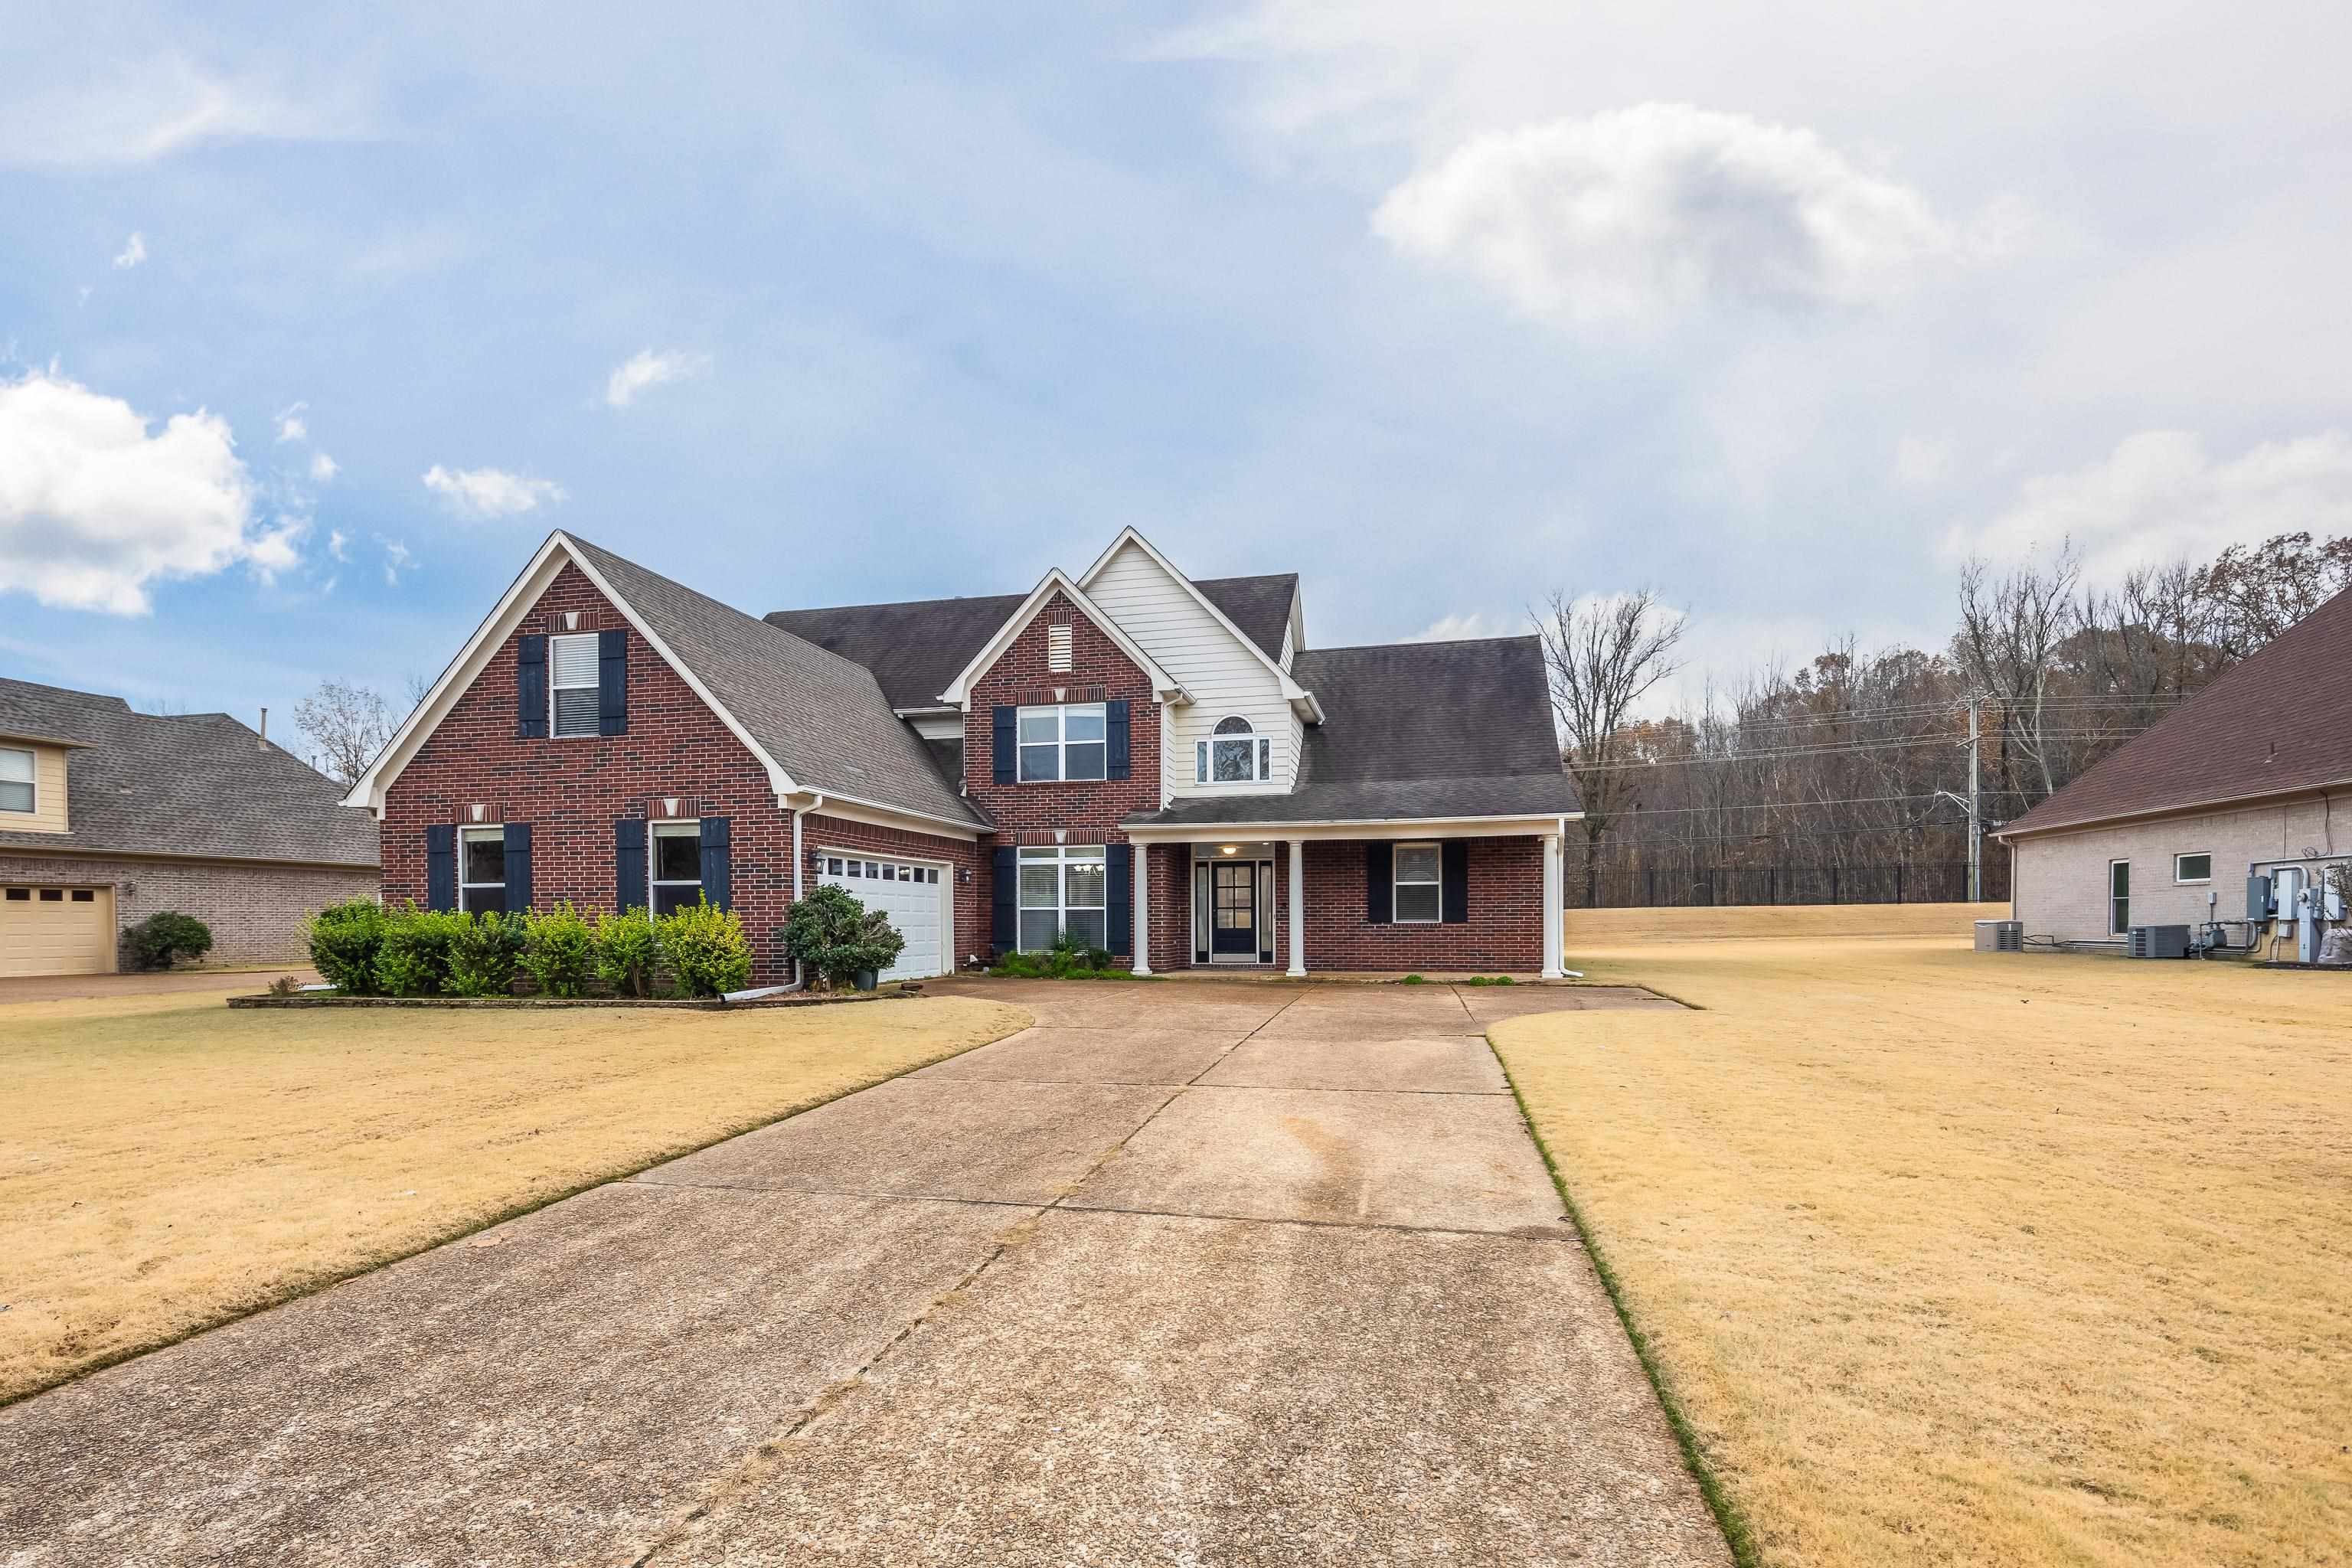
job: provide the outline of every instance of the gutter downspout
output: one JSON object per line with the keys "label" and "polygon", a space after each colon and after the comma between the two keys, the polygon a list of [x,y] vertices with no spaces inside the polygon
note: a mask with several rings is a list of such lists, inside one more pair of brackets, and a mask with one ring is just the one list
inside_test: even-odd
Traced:
{"label": "gutter downspout", "polygon": [[[803,846],[803,819],[806,813],[822,808],[825,796],[820,792],[812,792],[809,805],[804,807],[793,807],[792,817],[793,894],[795,904],[804,897],[805,859]],[[784,993],[797,992],[804,987],[805,980],[801,961],[795,958],[793,980],[781,990]]]}

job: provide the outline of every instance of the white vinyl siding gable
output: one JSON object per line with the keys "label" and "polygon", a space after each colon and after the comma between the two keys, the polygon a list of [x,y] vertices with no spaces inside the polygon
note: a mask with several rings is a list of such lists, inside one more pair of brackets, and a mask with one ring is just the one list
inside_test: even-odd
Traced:
{"label": "white vinyl siding gable", "polygon": [[[1085,587],[1088,597],[1195,700],[1190,706],[1171,710],[1163,763],[1163,792],[1171,797],[1213,794],[1287,794],[1295,779],[1303,728],[1282,694],[1279,679],[1265,661],[1144,552],[1129,542],[1117,552]],[[1247,719],[1255,733],[1271,739],[1271,777],[1264,782],[1202,786],[1194,783],[1196,743],[1209,740],[1216,723],[1234,715]]]}

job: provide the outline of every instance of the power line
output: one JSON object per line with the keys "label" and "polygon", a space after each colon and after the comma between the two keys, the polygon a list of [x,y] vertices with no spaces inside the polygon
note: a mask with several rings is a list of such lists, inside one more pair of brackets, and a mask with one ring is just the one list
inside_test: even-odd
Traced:
{"label": "power line", "polygon": [[[1797,760],[1936,746],[1960,747],[1968,744],[1965,736],[1940,734],[1934,735],[1837,742],[1821,745],[1590,763],[1570,763],[1572,773],[1622,772],[1676,766],[1693,766]],[[2042,741],[2119,739],[2144,732],[2146,726],[2137,729],[2043,731],[2038,738]]]}

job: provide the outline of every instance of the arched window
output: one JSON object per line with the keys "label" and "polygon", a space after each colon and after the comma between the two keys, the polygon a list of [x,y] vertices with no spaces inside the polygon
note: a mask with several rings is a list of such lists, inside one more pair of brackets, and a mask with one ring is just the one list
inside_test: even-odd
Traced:
{"label": "arched window", "polygon": [[1220,784],[1265,781],[1270,778],[1270,738],[1256,735],[1249,720],[1240,716],[1228,716],[1216,723],[1211,739],[1196,742],[1196,782]]}

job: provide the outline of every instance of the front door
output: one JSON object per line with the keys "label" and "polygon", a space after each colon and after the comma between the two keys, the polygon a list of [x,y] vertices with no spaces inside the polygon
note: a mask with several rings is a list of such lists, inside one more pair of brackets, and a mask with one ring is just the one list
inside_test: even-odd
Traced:
{"label": "front door", "polygon": [[1255,961],[1258,956],[1256,863],[1250,861],[1233,862],[1218,861],[1212,865],[1213,909],[1212,951],[1213,957]]}

